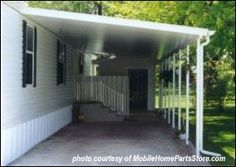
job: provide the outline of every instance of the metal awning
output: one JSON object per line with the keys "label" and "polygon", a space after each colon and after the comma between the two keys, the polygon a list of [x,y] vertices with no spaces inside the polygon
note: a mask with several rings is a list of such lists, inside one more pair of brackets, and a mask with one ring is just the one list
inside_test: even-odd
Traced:
{"label": "metal awning", "polygon": [[93,15],[70,12],[33,8],[28,7],[21,10],[21,13],[46,28],[62,37],[73,46],[78,48],[85,47],[87,51],[104,52],[112,53],[118,56],[134,56],[157,57],[160,59],[177,49],[184,47],[194,41],[200,36],[204,37],[213,34],[213,31],[209,31],[208,29],[183,26],[150,22],[126,19],[116,18],[104,16]]}

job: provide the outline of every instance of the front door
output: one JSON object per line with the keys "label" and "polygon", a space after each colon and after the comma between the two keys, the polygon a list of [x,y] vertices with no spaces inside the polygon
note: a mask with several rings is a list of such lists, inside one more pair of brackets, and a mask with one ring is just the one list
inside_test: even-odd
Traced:
{"label": "front door", "polygon": [[129,81],[129,89],[130,109],[142,109],[146,110],[147,108],[147,99],[148,77],[148,73],[146,69],[130,69],[129,71],[128,69]]}

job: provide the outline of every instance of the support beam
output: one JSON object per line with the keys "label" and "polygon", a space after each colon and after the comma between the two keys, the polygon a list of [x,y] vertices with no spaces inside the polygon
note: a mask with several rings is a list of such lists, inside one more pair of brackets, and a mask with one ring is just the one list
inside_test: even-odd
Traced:
{"label": "support beam", "polygon": [[181,77],[182,79],[181,74],[181,62],[182,52],[183,51],[179,50],[179,61],[178,76],[178,130],[181,130]]}
{"label": "support beam", "polygon": [[173,89],[172,104],[172,108],[173,106],[172,113],[172,128],[175,128],[175,54],[173,54]]}
{"label": "support beam", "polygon": [[190,77],[189,66],[189,45],[187,45],[187,49],[186,58],[187,65],[186,80],[186,134],[185,132],[186,136],[185,141],[188,146],[189,144],[189,81]]}

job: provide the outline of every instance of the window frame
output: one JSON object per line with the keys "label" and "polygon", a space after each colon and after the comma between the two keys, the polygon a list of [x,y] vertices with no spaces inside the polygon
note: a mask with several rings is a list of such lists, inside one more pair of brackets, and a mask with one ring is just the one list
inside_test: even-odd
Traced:
{"label": "window frame", "polygon": [[[34,87],[34,81],[35,77],[34,73],[35,74],[34,72],[35,68],[34,70],[35,63],[34,58],[35,60],[35,26],[34,26],[31,24],[27,22],[26,23],[26,30],[25,41],[26,45],[25,50],[26,57],[28,53],[29,54],[32,56],[32,79],[30,84],[27,79],[26,83],[25,81],[25,87]],[[32,51],[28,50],[28,27],[32,29]],[[27,78],[28,79],[28,75]],[[27,67],[27,64],[26,65]]]}

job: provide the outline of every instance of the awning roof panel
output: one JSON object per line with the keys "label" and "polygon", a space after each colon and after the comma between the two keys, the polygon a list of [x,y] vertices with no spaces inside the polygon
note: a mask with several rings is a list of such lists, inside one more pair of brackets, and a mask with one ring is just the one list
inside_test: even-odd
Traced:
{"label": "awning roof panel", "polygon": [[81,45],[86,43],[86,50],[92,51],[113,53],[117,56],[148,56],[153,57],[158,55],[159,59],[178,48],[194,41],[200,36],[206,36],[213,33],[207,29],[167,24],[155,23],[151,22],[116,18],[104,16],[93,15],[70,12],[33,8],[26,7],[21,12],[26,16],[64,38],[77,48],[81,47]]}

